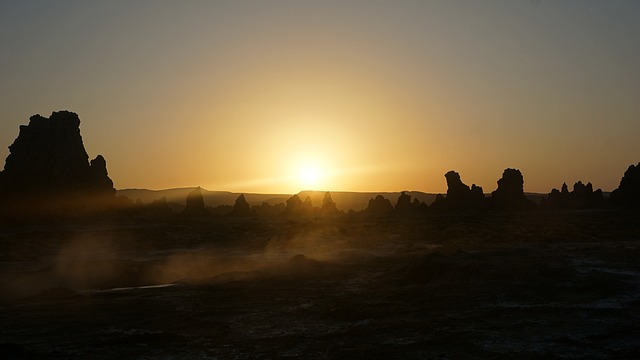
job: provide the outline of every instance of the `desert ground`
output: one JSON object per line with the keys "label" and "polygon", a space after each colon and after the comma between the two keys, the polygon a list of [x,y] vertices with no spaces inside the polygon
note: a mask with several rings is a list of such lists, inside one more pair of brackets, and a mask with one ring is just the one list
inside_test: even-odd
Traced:
{"label": "desert ground", "polygon": [[238,359],[291,358],[319,359],[396,358],[402,359],[549,358],[635,358],[640,352],[640,213],[632,211],[534,211],[508,214],[458,214],[379,218],[348,217],[316,219],[252,218],[166,219],[120,217],[35,224],[6,224],[0,227],[0,350],[4,359]]}

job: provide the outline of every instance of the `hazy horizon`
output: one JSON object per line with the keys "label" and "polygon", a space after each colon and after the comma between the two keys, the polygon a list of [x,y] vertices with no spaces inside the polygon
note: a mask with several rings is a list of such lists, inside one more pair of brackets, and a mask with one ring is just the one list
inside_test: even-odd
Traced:
{"label": "hazy horizon", "polygon": [[68,110],[80,115],[82,137],[90,157],[103,154],[116,189],[164,189],[199,186],[212,191],[294,194],[312,187],[324,191],[385,192],[414,191],[446,193],[445,172],[458,171],[464,183],[481,185],[486,193],[495,190],[504,168],[521,169],[526,192],[543,193],[580,180],[608,192],[616,188],[627,166],[640,162],[640,107],[636,98],[640,90],[640,2],[628,1],[523,1],[497,1],[269,1],[152,1],[122,2],[74,1],[56,2],[36,1],[4,2],[1,13],[0,156],[4,161],[20,127],[35,113],[48,117],[53,111]]}

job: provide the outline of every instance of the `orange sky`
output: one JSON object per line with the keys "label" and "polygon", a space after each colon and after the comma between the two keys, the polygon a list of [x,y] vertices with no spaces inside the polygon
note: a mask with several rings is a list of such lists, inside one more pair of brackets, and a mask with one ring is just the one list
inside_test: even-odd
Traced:
{"label": "orange sky", "polygon": [[505,167],[519,168],[525,176],[525,191],[547,192],[565,182],[591,181],[595,187],[613,191],[629,164],[640,162],[640,106],[636,95],[640,93],[640,3],[631,1],[542,2],[521,1],[393,1],[232,1],[210,2],[183,1],[93,2],[17,2],[0,10],[0,72],[0,140],[6,150],[30,115],[65,109],[79,113],[85,146],[91,157],[103,154],[116,187],[158,189],[198,185],[211,190],[292,193],[305,189],[367,191],[447,191],[443,173],[455,169],[467,184],[477,183],[490,193]]}

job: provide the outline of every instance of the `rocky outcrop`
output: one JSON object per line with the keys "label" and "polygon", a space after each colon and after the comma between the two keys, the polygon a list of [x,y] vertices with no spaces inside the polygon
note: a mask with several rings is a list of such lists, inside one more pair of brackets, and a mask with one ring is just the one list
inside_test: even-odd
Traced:
{"label": "rocky outcrop", "polygon": [[303,205],[302,201],[298,195],[297,194],[287,199],[285,208],[282,213],[282,215],[287,216],[299,216],[301,213],[302,205]]}
{"label": "rocky outcrop", "polygon": [[508,168],[503,171],[502,178],[498,180],[498,188],[492,192],[491,203],[494,208],[500,210],[517,210],[530,209],[534,204],[524,196],[524,180],[521,172],[517,169],[512,169]]}
{"label": "rocky outcrop", "polygon": [[413,205],[411,202],[411,196],[405,193],[407,192],[403,191],[402,191],[396,203],[395,208],[396,213],[403,214],[409,213],[413,212]]}
{"label": "rocky outcrop", "polygon": [[211,215],[209,211],[206,209],[202,193],[202,189],[199,187],[197,187],[187,195],[186,202],[186,206],[181,215],[189,217],[206,217]]}
{"label": "rocky outcrop", "polygon": [[561,191],[554,189],[549,194],[546,202],[542,203],[543,207],[557,209],[590,209],[604,207],[604,197],[601,189],[594,191],[591,183],[590,182],[584,185],[580,180],[573,185],[573,191],[569,192],[566,183],[562,184]]}
{"label": "rocky outcrop", "polygon": [[10,152],[0,177],[0,189],[3,193],[19,197],[32,196],[43,198],[52,196],[63,197],[75,195],[80,196],[115,196],[115,191],[112,180],[108,177],[105,160],[100,154],[90,162],[81,137],[79,128],[80,120],[77,114],[67,111],[53,112],[49,118],[38,115],[32,116],[28,125],[22,125],[18,136],[14,142],[9,148]]}
{"label": "rocky outcrop", "polygon": [[303,215],[312,215],[314,210],[313,203],[311,197],[308,195],[305,199],[305,201],[303,202],[301,210]]}
{"label": "rocky outcrop", "polygon": [[323,216],[331,216],[339,214],[340,212],[337,208],[336,204],[333,200],[330,192],[326,192],[323,198],[322,205],[320,209],[320,214]]}
{"label": "rocky outcrop", "polygon": [[484,206],[484,196],[482,188],[473,184],[471,188],[462,182],[459,173],[454,171],[450,171],[445,174],[448,189],[446,197],[440,196],[436,198],[434,209],[446,210],[451,209],[459,210],[472,209],[478,209]]}
{"label": "rocky outcrop", "polygon": [[396,215],[401,216],[406,216],[415,214],[419,212],[424,211],[428,208],[425,204],[416,199],[411,200],[411,195],[407,194],[406,191],[402,191],[397,201],[394,209]]}
{"label": "rocky outcrop", "polygon": [[465,200],[468,196],[470,192],[470,188],[465,184],[461,181],[460,174],[454,171],[450,171],[445,174],[445,178],[447,183],[447,199],[451,202],[461,202]]}
{"label": "rocky outcrop", "polygon": [[244,194],[242,194],[238,196],[238,197],[235,201],[233,209],[230,215],[233,217],[248,217],[252,216],[252,212],[249,204],[246,200]]}
{"label": "rocky outcrop", "polygon": [[617,189],[614,190],[610,195],[610,199],[613,206],[618,207],[636,208],[640,207],[640,162],[636,165],[630,165],[624,174]]}
{"label": "rocky outcrop", "polygon": [[369,201],[368,206],[364,211],[364,214],[370,216],[390,216],[393,212],[393,207],[390,201],[381,195],[377,195],[377,196]]}

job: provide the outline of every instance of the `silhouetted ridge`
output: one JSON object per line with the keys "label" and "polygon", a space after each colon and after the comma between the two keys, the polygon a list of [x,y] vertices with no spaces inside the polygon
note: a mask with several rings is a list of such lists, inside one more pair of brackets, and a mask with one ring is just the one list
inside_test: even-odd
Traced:
{"label": "silhouetted ridge", "polygon": [[640,207],[640,162],[636,165],[630,165],[624,174],[617,189],[612,192],[610,196],[611,203],[615,206],[636,208]]}

